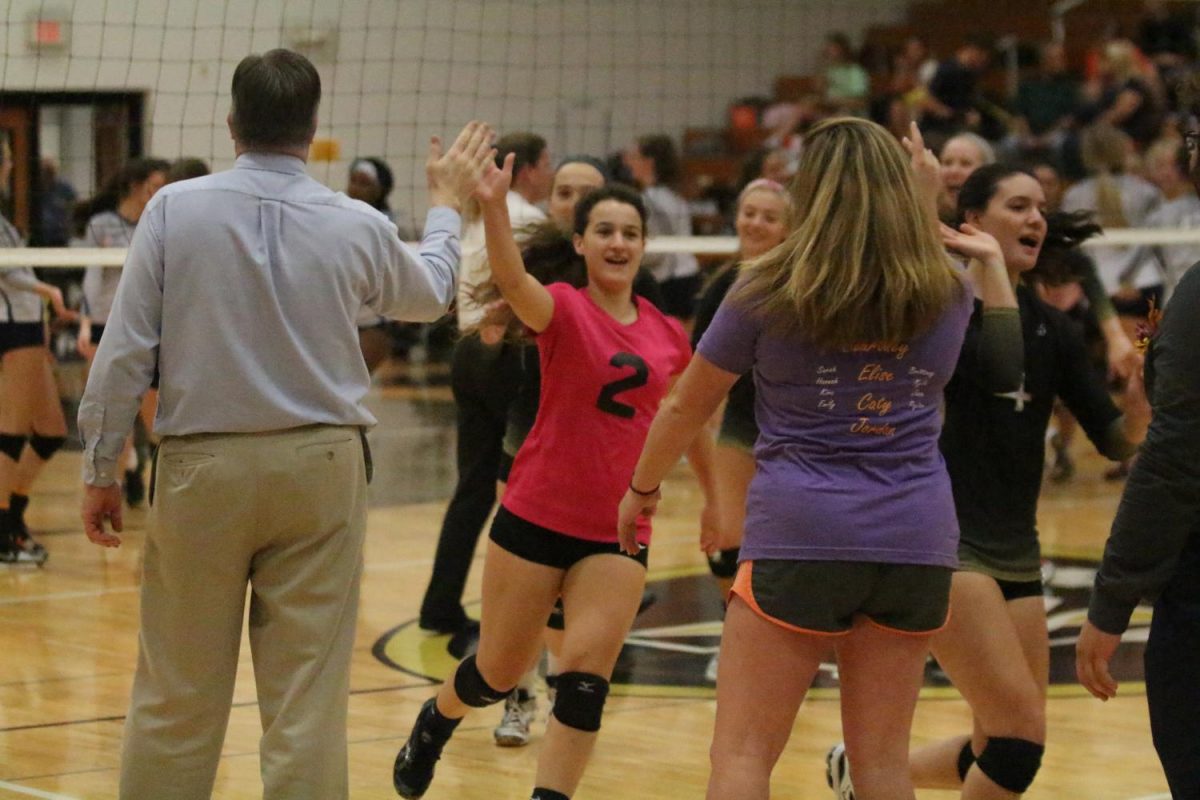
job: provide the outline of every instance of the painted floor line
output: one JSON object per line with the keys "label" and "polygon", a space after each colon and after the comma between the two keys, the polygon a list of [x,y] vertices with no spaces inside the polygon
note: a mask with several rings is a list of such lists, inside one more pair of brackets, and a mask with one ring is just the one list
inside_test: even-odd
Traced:
{"label": "painted floor line", "polygon": [[26,796],[40,798],[43,800],[79,800],[79,798],[69,796],[35,789],[4,781],[0,781],[0,791],[7,791]]}

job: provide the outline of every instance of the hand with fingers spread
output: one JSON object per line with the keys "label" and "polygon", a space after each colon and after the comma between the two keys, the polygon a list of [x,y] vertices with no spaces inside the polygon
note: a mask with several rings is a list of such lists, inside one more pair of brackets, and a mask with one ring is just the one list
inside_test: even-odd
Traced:
{"label": "hand with fingers spread", "polygon": [[1109,672],[1109,664],[1120,642],[1120,635],[1105,633],[1088,620],[1082,627],[1076,647],[1076,668],[1077,680],[1094,696],[1104,702],[1116,696],[1118,684]]}
{"label": "hand with fingers spread", "polygon": [[917,185],[923,199],[936,215],[938,194],[941,187],[940,166],[937,158],[931,150],[925,146],[923,136],[915,120],[910,125],[909,136],[902,139],[902,144],[911,156],[911,165]]}
{"label": "hand with fingers spread", "polygon": [[437,137],[431,138],[426,168],[431,204],[460,209],[471,196],[489,165],[493,168],[496,152],[492,146],[494,136],[492,128],[484,122],[472,121],[465,126],[449,149],[443,152],[441,139]]}
{"label": "hand with fingers spread", "polygon": [[114,532],[123,532],[122,501],[122,490],[118,483],[103,487],[86,485],[81,514],[85,532],[91,542],[106,547],[120,547],[121,538],[105,529],[105,522],[110,521]]}
{"label": "hand with fingers spread", "polygon": [[509,153],[506,157],[502,167],[497,167],[494,163],[485,169],[484,173],[475,190],[474,197],[483,205],[507,202],[507,195],[511,187],[515,158],[515,154]]}
{"label": "hand with fingers spread", "polygon": [[939,229],[943,243],[948,249],[981,263],[989,267],[997,267],[1001,269],[1005,267],[1003,252],[996,238],[982,230],[968,223],[963,223],[958,230],[939,222]]}

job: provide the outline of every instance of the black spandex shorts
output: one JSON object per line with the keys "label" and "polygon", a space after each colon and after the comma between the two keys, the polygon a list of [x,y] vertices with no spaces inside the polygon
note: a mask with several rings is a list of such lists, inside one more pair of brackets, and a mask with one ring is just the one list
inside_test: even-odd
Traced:
{"label": "black spandex shorts", "polygon": [[1005,601],[1011,601],[1031,597],[1041,597],[1043,593],[1043,585],[1041,580],[1023,581],[1015,581],[999,579],[995,579],[1001,591]]}
{"label": "black spandex shorts", "polygon": [[796,632],[820,635],[845,635],[852,629],[855,617],[862,616],[878,627],[897,633],[922,635],[931,634],[944,626],[948,617],[951,568],[936,566],[839,561],[784,560],[752,560],[741,563],[732,589],[756,614],[779,626]]}
{"label": "black spandex shorts", "polygon": [[4,322],[0,324],[0,357],[12,350],[33,347],[39,347],[45,345],[45,331],[43,323]]}
{"label": "black spandex shorts", "polygon": [[587,557],[602,554],[623,555],[633,559],[645,567],[648,559],[648,548],[642,548],[636,556],[625,555],[617,542],[599,542],[577,538],[542,527],[516,516],[501,506],[497,512],[490,531],[490,539],[503,549],[527,561],[565,570]]}

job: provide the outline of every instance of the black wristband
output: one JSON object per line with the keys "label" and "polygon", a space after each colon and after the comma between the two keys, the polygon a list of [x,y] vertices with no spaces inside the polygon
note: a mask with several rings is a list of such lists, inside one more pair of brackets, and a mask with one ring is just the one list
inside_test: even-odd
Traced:
{"label": "black wristband", "polygon": [[640,496],[647,497],[655,495],[659,490],[661,484],[657,485],[650,491],[642,491],[634,487],[631,479],[629,486],[629,490],[635,494]]}

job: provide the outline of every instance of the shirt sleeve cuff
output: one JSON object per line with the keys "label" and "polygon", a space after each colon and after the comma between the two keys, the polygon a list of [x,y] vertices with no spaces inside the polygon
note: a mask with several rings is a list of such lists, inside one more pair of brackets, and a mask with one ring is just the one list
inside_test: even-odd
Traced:
{"label": "shirt sleeve cuff", "polygon": [[85,458],[83,464],[83,482],[88,485],[99,487],[105,487],[116,483],[116,460],[93,458]]}
{"label": "shirt sleeve cuff", "polygon": [[1136,603],[1132,604],[1110,597],[1101,591],[1094,591],[1090,603],[1088,613],[1088,620],[1103,632],[1114,635],[1121,635],[1126,630],[1133,612],[1136,607]]}
{"label": "shirt sleeve cuff", "polygon": [[461,237],[462,219],[459,212],[447,206],[433,206],[428,210],[424,232],[426,236],[436,230],[443,231]]}

